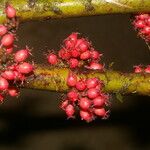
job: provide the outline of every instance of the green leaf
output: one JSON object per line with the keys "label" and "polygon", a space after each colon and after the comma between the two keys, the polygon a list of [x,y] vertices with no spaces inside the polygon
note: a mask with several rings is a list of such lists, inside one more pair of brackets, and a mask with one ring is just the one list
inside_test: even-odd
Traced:
{"label": "green leaf", "polygon": [[116,97],[118,101],[119,100],[122,104],[123,102],[123,97],[120,93],[116,93]]}

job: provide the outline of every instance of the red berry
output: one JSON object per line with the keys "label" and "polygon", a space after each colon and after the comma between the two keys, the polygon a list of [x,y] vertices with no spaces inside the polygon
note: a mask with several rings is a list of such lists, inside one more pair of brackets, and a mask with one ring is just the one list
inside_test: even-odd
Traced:
{"label": "red berry", "polygon": [[60,106],[61,109],[65,110],[69,103],[69,102],[70,101],[66,100],[62,102]]}
{"label": "red berry", "polygon": [[149,35],[150,33],[150,27],[149,26],[145,26],[143,30],[141,32],[142,34]]}
{"label": "red berry", "polygon": [[4,71],[1,75],[2,77],[8,80],[14,80],[15,79],[15,75],[14,71],[8,70]]}
{"label": "red berry", "polygon": [[91,54],[89,50],[88,50],[84,52],[80,55],[80,59],[82,60],[86,60],[90,58]]}
{"label": "red berry", "polygon": [[80,91],[82,91],[86,89],[86,82],[83,80],[81,80],[77,82],[76,85],[76,89]]}
{"label": "red berry", "polygon": [[1,77],[0,78],[0,90],[7,90],[9,86],[9,84],[7,80],[5,78]]}
{"label": "red berry", "polygon": [[16,67],[16,68],[18,72],[25,74],[27,74],[33,71],[33,65],[29,64],[31,63],[24,62],[20,64]]}
{"label": "red berry", "polygon": [[100,93],[98,89],[94,88],[92,88],[88,90],[87,93],[88,97],[92,99],[93,99],[99,96]]}
{"label": "red berry", "polygon": [[2,36],[7,33],[7,27],[3,25],[0,25],[0,36]]}
{"label": "red berry", "polygon": [[65,109],[66,115],[67,113],[68,118],[72,118],[75,112],[75,109],[73,105],[69,104]]}
{"label": "red berry", "polygon": [[101,64],[95,62],[91,62],[89,68],[95,70],[103,70],[104,66]]}
{"label": "red berry", "polygon": [[99,96],[94,99],[93,100],[93,105],[96,107],[101,107],[105,104],[106,100],[107,99],[103,96],[101,95]]}
{"label": "red berry", "polygon": [[139,16],[138,14],[136,18],[142,20],[148,19],[149,18],[149,14],[140,14]]}
{"label": "red berry", "polygon": [[95,50],[93,50],[89,53],[91,53],[91,58],[96,60],[97,59],[101,58],[99,57],[103,55],[101,54],[97,51]]}
{"label": "red berry", "polygon": [[80,50],[80,52],[84,53],[83,52],[87,51],[89,46],[89,41],[88,43],[85,39],[81,38],[83,39],[78,39],[76,45],[74,46]]}
{"label": "red berry", "polygon": [[78,99],[78,95],[77,91],[73,90],[67,93],[67,96],[70,101],[74,102]]}
{"label": "red berry", "polygon": [[72,57],[69,61],[70,68],[74,68],[78,67],[79,63],[79,61],[77,59],[73,58]]}
{"label": "red berry", "polygon": [[90,112],[81,110],[80,113],[80,115],[81,119],[86,121],[89,122],[93,120],[93,117],[91,113]]}
{"label": "red berry", "polygon": [[7,47],[12,46],[14,41],[14,35],[12,34],[7,34],[3,36],[1,40],[1,45]]}
{"label": "red berry", "polygon": [[17,89],[13,87],[11,88],[9,88],[8,91],[9,95],[13,97],[15,97],[19,95],[19,93]]}
{"label": "red berry", "polygon": [[16,11],[11,5],[7,5],[6,9],[5,10],[6,14],[8,18],[14,18],[16,15]]}
{"label": "red berry", "polygon": [[69,73],[67,80],[67,85],[71,87],[75,86],[77,82],[77,76],[75,74],[71,73]]}
{"label": "red berry", "polygon": [[76,58],[80,56],[80,52],[76,49],[72,49],[71,52],[71,57],[72,57]]}
{"label": "red berry", "polygon": [[58,54],[61,59],[68,60],[71,56],[70,51],[69,51],[65,49],[60,49],[62,50],[59,50]]}
{"label": "red berry", "polygon": [[52,65],[56,65],[58,61],[58,59],[56,55],[54,54],[50,54],[47,56],[48,62]]}
{"label": "red berry", "polygon": [[94,111],[95,115],[99,116],[100,117],[105,118],[107,114],[105,109],[103,108],[94,108]]}
{"label": "red berry", "polygon": [[149,65],[145,68],[144,72],[145,70],[145,73],[150,73],[150,65]]}
{"label": "red berry", "polygon": [[150,16],[146,21],[147,25],[150,26]]}
{"label": "red berry", "polygon": [[84,97],[85,98],[81,98],[79,101],[79,104],[80,108],[84,110],[88,110],[90,108],[91,104],[91,102],[88,98]]}
{"label": "red berry", "polygon": [[10,46],[5,48],[6,54],[11,54],[13,51],[13,46],[12,45]]}
{"label": "red berry", "polygon": [[77,41],[78,33],[73,33],[70,35],[69,36],[66,40],[67,41],[68,40],[69,41],[74,45],[75,45]]}
{"label": "red berry", "polygon": [[25,49],[24,50],[20,50],[15,53],[14,58],[15,62],[22,62],[26,60],[28,58],[29,54],[29,50]]}
{"label": "red berry", "polygon": [[1,93],[0,95],[0,102],[2,103],[4,101],[4,97]]}
{"label": "red berry", "polygon": [[140,65],[138,66],[134,66],[134,72],[137,73],[141,73],[143,70]]}
{"label": "red berry", "polygon": [[143,20],[139,20],[134,23],[136,29],[137,28],[144,28],[146,25],[144,21]]}
{"label": "red berry", "polygon": [[95,88],[99,83],[99,82],[98,78],[90,78],[86,80],[87,88]]}

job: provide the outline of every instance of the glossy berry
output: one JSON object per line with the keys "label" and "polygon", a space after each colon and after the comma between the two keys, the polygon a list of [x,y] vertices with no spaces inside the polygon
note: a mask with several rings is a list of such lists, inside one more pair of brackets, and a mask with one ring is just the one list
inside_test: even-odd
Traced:
{"label": "glossy berry", "polygon": [[0,95],[0,102],[2,103],[4,101],[4,97],[1,93]]}
{"label": "glossy berry", "polygon": [[69,52],[71,52],[71,57],[72,57],[76,58],[80,56],[80,52],[76,49],[73,49]]}
{"label": "glossy berry", "polygon": [[145,73],[150,73],[150,65],[149,65],[144,69]]}
{"label": "glossy berry", "polygon": [[91,99],[93,99],[99,96],[100,93],[99,90],[96,89],[96,88],[92,88],[88,90],[87,93],[88,97]]}
{"label": "glossy berry", "polygon": [[33,65],[29,64],[31,63],[24,62],[20,64],[16,67],[16,68],[18,72],[25,74],[31,73],[33,70]]}
{"label": "glossy berry", "polygon": [[70,105],[66,106],[65,111],[68,118],[72,118],[75,112],[75,109],[73,105],[69,104]]}
{"label": "glossy berry", "polygon": [[141,66],[140,65],[138,66],[134,66],[134,72],[137,73],[141,73],[143,70]]}
{"label": "glossy berry", "polygon": [[81,80],[77,82],[76,85],[76,89],[80,91],[82,91],[86,89],[86,82],[83,80]]}
{"label": "glossy berry", "polygon": [[71,56],[70,51],[69,51],[66,49],[63,49],[59,50],[58,54],[61,59],[66,60],[70,59]]}
{"label": "glossy berry", "polygon": [[47,57],[49,64],[54,65],[56,65],[58,61],[57,55],[53,54],[49,54]]}
{"label": "glossy berry", "polygon": [[78,39],[76,44],[75,47],[79,49],[81,53],[82,53],[88,50],[89,44],[86,40],[82,38],[83,39]]}
{"label": "glossy berry", "polygon": [[93,70],[103,70],[104,66],[102,64],[94,62],[91,62],[89,68]]}
{"label": "glossy berry", "polygon": [[99,84],[99,80],[96,78],[90,78],[86,80],[87,88],[90,88],[88,89],[93,88],[94,88]]}
{"label": "glossy berry", "polygon": [[146,25],[144,21],[142,20],[138,20],[138,21],[134,23],[136,29],[137,28],[144,28]]}
{"label": "glossy berry", "polygon": [[5,48],[6,55],[7,54],[11,54],[13,51],[13,46],[12,45],[10,46]]}
{"label": "glossy berry", "polygon": [[74,46],[75,45],[77,41],[78,33],[76,32],[72,33],[66,40],[67,42],[67,40],[71,42],[73,45]]}
{"label": "glossy berry", "polygon": [[89,53],[91,53],[91,58],[95,60],[98,60],[100,57],[101,56],[103,55],[101,54],[97,51],[95,50],[93,50]]}
{"label": "glossy berry", "polygon": [[0,36],[2,36],[7,33],[7,27],[3,25],[0,25]]}
{"label": "glossy berry", "polygon": [[80,114],[81,119],[87,121],[85,122],[89,122],[93,120],[93,117],[91,113],[87,111],[82,110],[81,109]]}
{"label": "glossy berry", "polygon": [[19,95],[19,93],[17,89],[12,87],[13,88],[9,88],[8,91],[8,92],[11,97],[15,97]]}
{"label": "glossy berry", "polygon": [[95,108],[94,111],[95,115],[96,115],[103,118],[106,116],[106,110],[103,108]]}
{"label": "glossy berry", "polygon": [[106,101],[106,98],[103,96],[101,95],[99,96],[94,99],[93,98],[93,103],[94,107],[100,107],[104,105]]}
{"label": "glossy berry", "polygon": [[28,58],[29,54],[29,50],[25,49],[21,50],[20,50],[15,53],[14,57],[14,61],[17,62],[22,62],[26,60]]}
{"label": "glossy berry", "polygon": [[64,110],[65,110],[69,103],[69,101],[67,100],[65,100],[61,103],[60,108]]}
{"label": "glossy berry", "polygon": [[1,45],[7,47],[11,46],[12,44],[13,46],[14,39],[14,35],[12,34],[6,34],[2,37],[1,41]]}
{"label": "glossy berry", "polygon": [[78,99],[78,95],[77,91],[73,90],[72,90],[68,92],[67,95],[68,99],[73,102],[74,102]]}
{"label": "glossy berry", "polygon": [[84,110],[88,110],[90,108],[91,104],[91,102],[88,98],[84,97],[85,98],[81,98],[79,101],[79,107]]}
{"label": "glossy berry", "polygon": [[11,5],[7,5],[6,10],[5,8],[5,12],[8,18],[12,18],[16,17],[16,11]]}
{"label": "glossy berry", "polygon": [[67,79],[67,85],[71,87],[75,86],[77,82],[77,76],[75,74],[71,73],[69,73],[69,75]]}
{"label": "glossy berry", "polygon": [[86,60],[90,58],[91,54],[89,50],[88,50],[84,52],[80,55],[80,59],[82,60]]}
{"label": "glossy berry", "polygon": [[75,68],[79,66],[79,61],[77,59],[73,58],[72,58],[68,61],[69,63],[70,68]]}
{"label": "glossy berry", "polygon": [[14,71],[10,70],[8,70],[4,71],[1,75],[2,77],[8,80],[14,80],[16,76],[15,75]]}
{"label": "glossy berry", "polygon": [[9,84],[7,80],[5,78],[1,77],[0,78],[0,90],[7,90],[9,86]]}

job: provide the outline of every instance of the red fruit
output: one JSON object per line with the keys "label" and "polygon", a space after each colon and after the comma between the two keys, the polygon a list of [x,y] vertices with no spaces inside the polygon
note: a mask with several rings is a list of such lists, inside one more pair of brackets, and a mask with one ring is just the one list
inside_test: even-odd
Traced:
{"label": "red fruit", "polygon": [[4,101],[4,97],[1,93],[0,95],[0,102],[2,103]]}
{"label": "red fruit", "polygon": [[14,18],[16,15],[16,10],[10,5],[8,5],[5,10],[5,12],[8,18]]}
{"label": "red fruit", "polygon": [[87,88],[91,89],[89,88],[95,88],[99,83],[99,82],[98,78],[90,78],[86,80]]}
{"label": "red fruit", "polygon": [[91,102],[88,98],[84,97],[85,98],[81,98],[79,101],[79,104],[80,108],[84,110],[88,110],[90,108],[91,104]]}
{"label": "red fruit", "polygon": [[100,93],[98,89],[94,88],[92,88],[88,90],[87,93],[88,97],[91,99],[93,99],[99,96]]}
{"label": "red fruit", "polygon": [[74,68],[78,67],[79,63],[79,61],[77,59],[73,58],[72,57],[69,61],[70,68]]}
{"label": "red fruit", "polygon": [[93,117],[91,113],[90,112],[81,110],[80,113],[80,115],[81,119],[86,121],[89,122],[93,120]]}
{"label": "red fruit", "polygon": [[95,60],[101,58],[99,57],[103,55],[101,54],[97,51],[96,50],[92,50],[91,52],[90,50],[91,56],[91,58]]}
{"label": "red fruit", "polygon": [[85,39],[81,38],[83,39],[78,39],[76,45],[74,46],[80,50],[81,53],[82,51],[82,53],[88,50],[89,46],[89,41],[88,43]]}
{"label": "red fruit", "polygon": [[69,102],[70,101],[66,100],[62,102],[60,106],[61,109],[65,110],[69,103]]}
{"label": "red fruit", "polygon": [[149,26],[145,26],[143,30],[141,32],[142,34],[149,35],[150,33],[150,27]]}
{"label": "red fruit", "polygon": [[0,78],[0,90],[7,90],[9,86],[9,84],[7,80],[5,78],[1,77]]}
{"label": "red fruit", "polygon": [[30,50],[25,49],[24,50],[20,50],[15,53],[14,57],[14,61],[17,62],[21,62],[25,61],[28,57],[30,52],[28,51]]}
{"label": "red fruit", "polygon": [[72,118],[75,112],[75,109],[73,105],[69,104],[65,109],[66,115],[67,113],[68,118]]}
{"label": "red fruit", "polygon": [[1,45],[7,47],[12,46],[14,41],[14,35],[12,34],[7,34],[3,36],[1,40]]}
{"label": "red fruit", "polygon": [[11,70],[15,70],[16,69],[16,65],[13,65],[6,67]]}
{"label": "red fruit", "polygon": [[0,25],[0,36],[2,36],[7,33],[7,27],[3,25]]}
{"label": "red fruit", "polygon": [[13,88],[9,88],[8,91],[9,95],[13,97],[15,97],[19,95],[19,93],[17,89],[12,87]]}
{"label": "red fruit", "polygon": [[144,72],[145,70],[145,73],[150,73],[150,65],[149,65],[145,68]]}
{"label": "red fruit", "polygon": [[142,20],[148,19],[149,18],[149,14],[140,14],[139,16],[138,14],[136,18]]}
{"label": "red fruit", "polygon": [[141,73],[143,70],[140,65],[138,66],[134,66],[134,72],[137,73]]}
{"label": "red fruit", "polygon": [[8,70],[4,71],[1,75],[2,77],[8,80],[14,80],[16,76],[15,75],[14,71],[10,70]]}
{"label": "red fruit", "polygon": [[95,62],[91,62],[89,68],[95,70],[103,70],[104,66],[101,64]]}
{"label": "red fruit", "polygon": [[76,44],[77,40],[78,33],[72,33],[66,40],[70,41],[72,44]]}
{"label": "red fruit", "polygon": [[33,71],[33,65],[29,64],[31,63],[24,62],[20,64],[16,67],[16,68],[19,73],[27,74]]}
{"label": "red fruit", "polygon": [[70,52],[69,51],[65,49],[60,49],[62,50],[59,50],[58,54],[61,59],[68,60],[71,56]]}
{"label": "red fruit", "polygon": [[76,89],[80,91],[82,91],[86,89],[86,82],[83,80],[81,80],[77,82],[76,85]]}
{"label": "red fruit", "polygon": [[93,98],[93,103],[94,107],[101,107],[105,104],[106,100],[107,99],[103,96],[101,95],[99,96],[94,99]]}
{"label": "red fruit", "polygon": [[106,110],[103,108],[94,108],[94,111],[95,115],[96,115],[100,117],[105,118],[107,115]]}
{"label": "red fruit", "polygon": [[67,93],[67,96],[70,101],[74,102],[78,99],[78,95],[77,91],[73,90]]}
{"label": "red fruit", "polygon": [[144,21],[143,20],[139,20],[134,23],[136,29],[137,28],[144,28],[146,25]]}
{"label": "red fruit", "polygon": [[24,75],[20,73],[19,74],[17,78],[19,80],[23,82],[26,78],[25,75]]}
{"label": "red fruit", "polygon": [[150,26],[150,16],[146,21],[147,25]]}
{"label": "red fruit", "polygon": [[54,54],[50,54],[47,56],[48,62],[52,65],[56,65],[58,61],[58,59],[56,55]]}
{"label": "red fruit", "polygon": [[72,49],[71,52],[71,57],[72,57],[76,58],[80,56],[80,52],[76,49]]}
{"label": "red fruit", "polygon": [[75,86],[77,82],[77,76],[75,74],[71,73],[69,73],[67,80],[67,85],[71,87]]}
{"label": "red fruit", "polygon": [[6,54],[11,54],[13,51],[13,46],[12,45],[10,46],[5,48]]}
{"label": "red fruit", "polygon": [[86,60],[90,58],[91,54],[89,50],[88,50],[84,52],[80,55],[80,59],[82,60]]}

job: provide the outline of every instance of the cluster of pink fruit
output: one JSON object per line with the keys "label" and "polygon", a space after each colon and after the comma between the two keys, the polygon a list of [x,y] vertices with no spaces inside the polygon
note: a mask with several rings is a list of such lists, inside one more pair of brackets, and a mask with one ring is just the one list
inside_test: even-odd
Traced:
{"label": "cluster of pink fruit", "polygon": [[64,99],[61,103],[61,108],[65,111],[68,118],[74,118],[76,109],[79,109],[81,119],[86,121],[89,122],[93,120],[97,117],[103,118],[103,119],[108,117],[109,111],[106,110],[106,106],[108,106],[109,102],[109,95],[106,94],[102,92],[102,90],[103,84],[101,80],[97,78],[79,79],[78,79],[76,74],[72,71],[77,68],[93,69],[91,70],[103,71],[104,69],[104,65],[100,63],[99,62],[102,55],[101,53],[100,53],[92,47],[92,45],[87,39],[83,38],[78,38],[79,33],[73,33],[67,37],[64,41],[63,47],[58,52],[58,56],[52,52],[49,53],[47,57],[48,58],[48,62],[52,65],[56,65],[61,63],[62,62],[68,65],[71,70],[68,76],[67,81],[67,85],[68,85],[70,89],[66,95],[63,99]]}
{"label": "cluster of pink fruit", "polygon": [[58,55],[58,56],[52,52],[48,54],[48,62],[53,65],[55,65],[58,63],[62,62],[65,64],[70,65],[68,66],[72,69],[80,67],[85,67],[89,69],[99,70],[103,70],[104,66],[103,64],[99,63],[100,59],[100,57],[103,55],[100,53],[92,47],[91,43],[86,39],[84,38],[78,38],[79,33],[72,33],[72,34],[68,36],[69,37],[65,39],[64,42],[62,49],[59,50]]}
{"label": "cluster of pink fruit", "polygon": [[[0,29],[1,45],[0,50],[2,55],[0,59],[0,101],[3,102],[5,96],[8,94],[13,97],[14,97],[18,96],[19,92],[20,91],[16,88],[18,83],[23,83],[23,82],[26,78],[28,76],[33,72],[33,65],[27,62],[26,61],[30,54],[30,52],[28,49],[28,48],[22,50],[18,50],[18,51],[14,53],[13,50],[14,48],[15,34],[13,30],[14,29],[14,25],[16,25],[16,11],[11,5],[7,5],[5,11],[7,18],[8,19],[6,24],[4,25],[0,25]],[[2,54],[5,53],[4,55]],[[15,87],[13,86],[16,85]]]}
{"label": "cluster of pink fruit", "polygon": [[139,14],[141,15],[136,15],[135,18],[134,22],[133,20],[133,24],[135,28],[135,29],[139,30],[138,31],[139,36],[143,38],[145,41],[149,43],[150,41],[150,14]]}
{"label": "cluster of pink fruit", "polygon": [[134,72],[137,73],[150,73],[150,65],[148,65],[144,68],[143,69],[142,65],[136,65],[138,66],[134,66]]}

